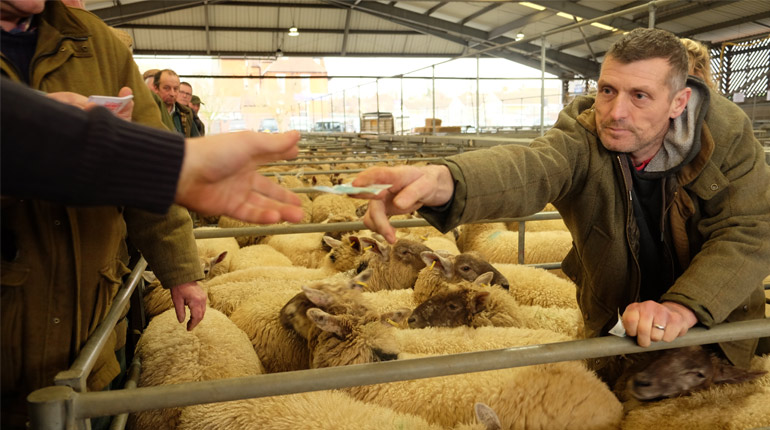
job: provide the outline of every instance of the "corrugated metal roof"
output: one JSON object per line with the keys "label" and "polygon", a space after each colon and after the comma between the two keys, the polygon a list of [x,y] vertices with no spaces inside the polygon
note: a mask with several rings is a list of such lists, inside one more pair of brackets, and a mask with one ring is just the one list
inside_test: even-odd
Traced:
{"label": "corrugated metal roof", "polygon": [[[278,49],[289,56],[433,56],[450,57],[473,54],[479,50],[512,43],[520,32],[528,38],[574,24],[574,19],[591,19],[645,4],[637,1],[616,1],[604,0],[507,2],[415,1],[303,0],[276,1],[260,0],[228,1],[141,1],[123,0],[118,5],[102,1],[86,1],[86,7],[110,24],[127,30],[135,39],[134,51],[139,54],[165,54],[264,57],[274,55]],[[770,1],[766,0],[674,0],[656,3],[656,26],[715,46],[722,42],[765,35],[770,31]],[[647,26],[648,10],[645,6],[635,12],[600,21],[605,27],[590,25],[550,35],[546,38],[548,71],[562,76],[577,75],[590,76],[598,71],[598,60],[623,31]],[[491,49],[483,54],[504,58],[530,65],[539,65],[540,39]],[[289,26],[297,26],[299,37],[289,37]]]}

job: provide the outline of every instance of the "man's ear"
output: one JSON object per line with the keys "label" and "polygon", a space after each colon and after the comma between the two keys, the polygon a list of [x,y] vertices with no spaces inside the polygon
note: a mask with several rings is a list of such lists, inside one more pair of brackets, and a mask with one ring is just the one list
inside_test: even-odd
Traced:
{"label": "man's ear", "polygon": [[686,107],[689,101],[692,91],[690,87],[686,87],[681,90],[677,92],[672,100],[670,108],[670,118],[673,119],[679,117],[682,113]]}

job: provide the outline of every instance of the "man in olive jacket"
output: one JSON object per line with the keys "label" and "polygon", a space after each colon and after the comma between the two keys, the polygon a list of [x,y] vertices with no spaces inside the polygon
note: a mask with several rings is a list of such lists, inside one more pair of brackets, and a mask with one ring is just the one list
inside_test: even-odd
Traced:
{"label": "man in olive jacket", "polygon": [[[659,340],[670,342],[698,323],[708,327],[724,322],[764,318],[764,298],[761,282],[770,272],[770,170],[765,163],[763,149],[752,133],[751,123],[741,109],[694,78],[687,79],[687,55],[677,37],[662,30],[636,29],[615,43],[604,58],[596,97],[579,97],[562,110],[554,127],[528,146],[508,145],[451,156],[438,166],[373,168],[361,173],[352,184],[393,183],[392,187],[371,201],[364,222],[392,242],[395,236],[386,216],[420,209],[424,217],[442,232],[469,221],[531,215],[552,201],[572,234],[574,246],[563,262],[562,269],[575,283],[588,337],[606,335],[621,312],[623,325],[642,347]],[[720,343],[721,349],[733,364],[746,368],[757,345],[757,339]],[[616,359],[592,360],[591,365],[610,384],[622,369]]]}
{"label": "man in olive jacket", "polygon": [[[57,372],[67,369],[87,338],[104,318],[127,270],[126,234],[143,254],[163,284],[171,288],[177,310],[184,318],[184,304],[190,306],[192,327],[202,318],[205,307],[205,294],[195,281],[203,278],[193,236],[190,217],[184,209],[174,206],[163,216],[130,208],[112,207],[72,208],[44,201],[2,197],[2,270],[0,274],[2,298],[2,428],[23,428],[26,413],[25,397],[30,391],[52,384]],[[58,2],[4,1],[0,4],[2,28],[2,74],[45,92],[69,91],[85,95],[116,96],[123,87],[130,87],[134,95],[133,121],[162,129],[159,114],[128,49],[99,18],[87,11],[69,8]],[[102,390],[120,371],[114,352],[126,338],[124,325],[114,332],[87,381],[89,391]]]}

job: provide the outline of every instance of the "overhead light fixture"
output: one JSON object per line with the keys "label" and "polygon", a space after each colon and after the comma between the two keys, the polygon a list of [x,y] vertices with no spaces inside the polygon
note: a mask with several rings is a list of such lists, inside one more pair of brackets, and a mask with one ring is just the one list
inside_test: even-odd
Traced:
{"label": "overhead light fixture", "polygon": [[533,9],[541,11],[546,9],[546,7],[535,4],[528,2],[520,2],[518,3],[522,6],[525,6]]}
{"label": "overhead light fixture", "polygon": [[299,36],[299,33],[297,27],[293,26],[289,29],[288,35],[294,37]]}
{"label": "overhead light fixture", "polygon": [[515,40],[518,40],[516,41],[523,39],[525,36],[525,34],[520,32],[516,34]]}

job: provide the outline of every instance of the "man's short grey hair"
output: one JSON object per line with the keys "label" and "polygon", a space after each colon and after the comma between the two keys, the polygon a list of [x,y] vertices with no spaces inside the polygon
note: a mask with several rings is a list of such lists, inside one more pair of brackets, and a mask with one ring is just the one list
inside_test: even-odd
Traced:
{"label": "man's short grey hair", "polygon": [[687,51],[677,36],[665,30],[644,28],[637,28],[628,33],[612,45],[606,54],[605,59],[610,57],[614,60],[626,64],[638,61],[656,58],[662,58],[667,60],[671,68],[667,79],[671,97],[678,91],[684,89],[689,69]]}

